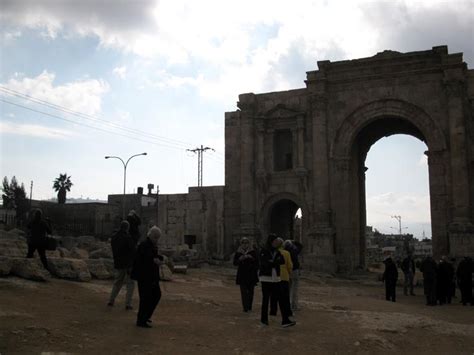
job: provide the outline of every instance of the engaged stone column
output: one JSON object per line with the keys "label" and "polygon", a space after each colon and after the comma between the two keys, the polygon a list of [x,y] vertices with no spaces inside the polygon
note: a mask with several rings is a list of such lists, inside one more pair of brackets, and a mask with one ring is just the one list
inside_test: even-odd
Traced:
{"label": "engaged stone column", "polygon": [[329,203],[329,172],[328,159],[327,136],[327,99],[325,95],[312,95],[310,98],[311,102],[312,120],[312,130],[313,168],[313,195],[315,210],[315,219],[317,223],[330,224],[329,215],[330,206]]}
{"label": "engaged stone column", "polygon": [[299,168],[303,168],[305,167],[304,156],[304,118],[302,117],[298,117],[297,120],[297,167]]}
{"label": "engaged stone column", "polygon": [[452,213],[454,222],[468,222],[470,218],[469,181],[467,165],[465,116],[464,113],[463,96],[465,91],[465,82],[460,80],[450,79],[445,81],[445,89],[448,101],[448,112],[449,120],[451,175],[452,200],[453,208]]}

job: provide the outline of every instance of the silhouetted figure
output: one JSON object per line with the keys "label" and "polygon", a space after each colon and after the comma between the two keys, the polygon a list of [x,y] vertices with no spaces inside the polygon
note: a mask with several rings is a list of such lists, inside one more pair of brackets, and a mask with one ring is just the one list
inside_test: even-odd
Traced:
{"label": "silhouetted figure", "polygon": [[158,254],[158,241],[161,236],[161,230],[154,225],[149,231],[146,239],[139,244],[136,255],[134,264],[132,270],[132,278],[138,282],[138,288],[140,300],[136,324],[138,327],[151,328],[151,318],[155,309],[161,298],[159,267],[164,260],[163,256]]}
{"label": "silhouetted figure", "polygon": [[46,242],[47,235],[52,233],[52,229],[49,220],[43,219],[42,211],[38,208],[34,213],[33,220],[28,224],[28,228],[30,231],[28,241],[28,247],[27,258],[33,258],[35,250],[37,250],[44,268],[48,270],[48,264],[46,254]]}
{"label": "silhouetted figure", "polygon": [[289,284],[292,271],[293,267],[291,256],[289,252],[283,248],[283,243],[284,243],[282,238],[277,238],[278,244],[278,249],[283,256],[286,263],[280,266],[280,292],[273,294],[270,299],[270,315],[275,316],[277,315],[277,305],[279,301],[278,297],[282,298],[281,299],[281,303],[285,309],[285,313],[290,317],[294,316],[293,315],[290,303],[290,295]]}
{"label": "silhouetted figure", "polygon": [[426,297],[426,304],[434,307],[437,303],[437,298],[436,294],[437,286],[437,265],[431,256],[427,256],[422,262],[420,266],[420,270],[423,274],[424,293]]}
{"label": "silhouetted figure", "polygon": [[236,279],[236,284],[240,286],[242,304],[244,313],[245,312],[251,311],[253,302],[255,285],[258,283],[258,263],[257,254],[250,244],[249,239],[245,237],[241,239],[240,245],[234,256],[233,264],[238,267]]}
{"label": "silhouetted figure", "polygon": [[385,283],[386,295],[386,300],[389,301],[396,302],[396,286],[398,278],[398,272],[397,267],[392,258],[388,257],[384,262],[385,266],[385,270],[382,279]]}
{"label": "silhouetted figure", "polygon": [[290,276],[290,285],[289,283],[290,291],[290,300],[291,310],[294,311],[298,310],[298,295],[300,272],[300,267],[299,256],[304,245],[296,241],[288,240],[285,243],[285,249],[290,252],[291,258],[293,265],[293,270]]}
{"label": "silhouetted figure", "polygon": [[452,264],[450,264],[445,256],[443,256],[438,265],[438,296],[439,304],[442,305],[447,303],[450,304],[452,296],[452,285],[455,273]]}
{"label": "silhouetted figure", "polygon": [[415,295],[414,292],[414,283],[415,267],[415,263],[413,259],[411,254],[407,254],[409,255],[404,259],[402,263],[401,268],[404,274],[404,295],[408,295],[408,288],[410,291],[410,295]]}
{"label": "silhouetted figure", "polygon": [[280,265],[283,265],[285,262],[284,258],[277,248],[279,244],[275,234],[270,234],[267,239],[265,246],[259,251],[259,259],[260,265],[259,278],[261,283],[262,291],[261,323],[268,326],[268,309],[270,297],[275,294],[279,300],[280,311],[282,315],[282,327],[294,326],[296,323],[290,320],[285,308],[279,295],[280,291]]}
{"label": "silhouetted figure", "polygon": [[125,282],[126,285],[126,303],[125,308],[129,310],[133,309],[132,304],[132,299],[135,285],[133,280],[131,278],[131,270],[133,263],[136,249],[136,245],[129,232],[129,223],[125,220],[121,222],[120,229],[111,239],[111,244],[114,261],[114,266],[117,271],[116,276],[110,296],[108,306],[113,306],[116,298]]}
{"label": "silhouetted figure", "polygon": [[460,261],[456,273],[458,285],[460,289],[461,295],[461,301],[463,305],[467,305],[467,303],[474,305],[472,290],[472,275],[474,270],[473,262],[470,257],[466,257]]}
{"label": "silhouetted figure", "polygon": [[127,221],[128,221],[130,225],[129,232],[136,244],[139,242],[140,238],[140,230],[139,228],[141,224],[141,220],[140,218],[134,210],[131,210],[128,215],[127,217]]}

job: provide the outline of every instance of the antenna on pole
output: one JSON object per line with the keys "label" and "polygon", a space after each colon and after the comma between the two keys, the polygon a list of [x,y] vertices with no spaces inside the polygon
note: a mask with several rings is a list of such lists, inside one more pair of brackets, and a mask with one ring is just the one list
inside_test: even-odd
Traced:
{"label": "antenna on pole", "polygon": [[198,156],[198,187],[202,187],[203,185],[203,156],[205,151],[210,150],[215,151],[213,148],[209,147],[204,147],[202,144],[199,149],[199,147],[194,149],[187,149],[186,151],[192,152],[196,154],[197,152]]}

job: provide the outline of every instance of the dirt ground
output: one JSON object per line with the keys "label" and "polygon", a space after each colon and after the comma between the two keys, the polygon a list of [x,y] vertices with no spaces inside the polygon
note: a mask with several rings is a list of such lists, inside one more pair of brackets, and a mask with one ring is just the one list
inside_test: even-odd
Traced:
{"label": "dirt ground", "polygon": [[251,354],[278,353],[299,354],[332,353],[376,353],[387,352],[447,354],[457,353],[474,354],[474,307],[460,305],[458,297],[451,306],[425,307],[421,289],[416,289],[418,296],[403,296],[401,288],[397,290],[398,302],[385,302],[383,285],[376,282],[374,275],[356,280],[328,278],[312,274],[303,274],[300,291],[301,310],[296,313],[297,326],[284,329],[280,327],[280,317],[270,317],[270,327],[261,326],[259,320],[261,289],[257,287],[254,311],[248,314],[241,311],[239,289],[234,283],[235,270],[211,267],[203,269],[190,269],[186,275],[175,275],[175,281],[162,283],[163,297],[154,315],[152,330],[135,327],[136,309],[138,305],[138,294],[134,298],[135,311],[124,310],[124,293],[120,294],[113,308],[106,306],[112,281],[94,281],[90,283],[78,283],[55,279],[46,283],[39,283],[11,277],[0,279],[0,354],[31,353],[77,353],[100,354],[134,353],[187,354],[193,353],[212,354]]}

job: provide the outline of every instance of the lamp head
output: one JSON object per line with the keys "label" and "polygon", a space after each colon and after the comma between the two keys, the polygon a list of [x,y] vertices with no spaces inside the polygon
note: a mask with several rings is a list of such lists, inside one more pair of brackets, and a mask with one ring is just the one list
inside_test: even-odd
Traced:
{"label": "lamp head", "polygon": [[109,159],[111,157],[109,156],[105,156],[105,159]]}
{"label": "lamp head", "polygon": [[147,153],[145,152],[143,153],[141,154],[143,155],[147,155]]}

